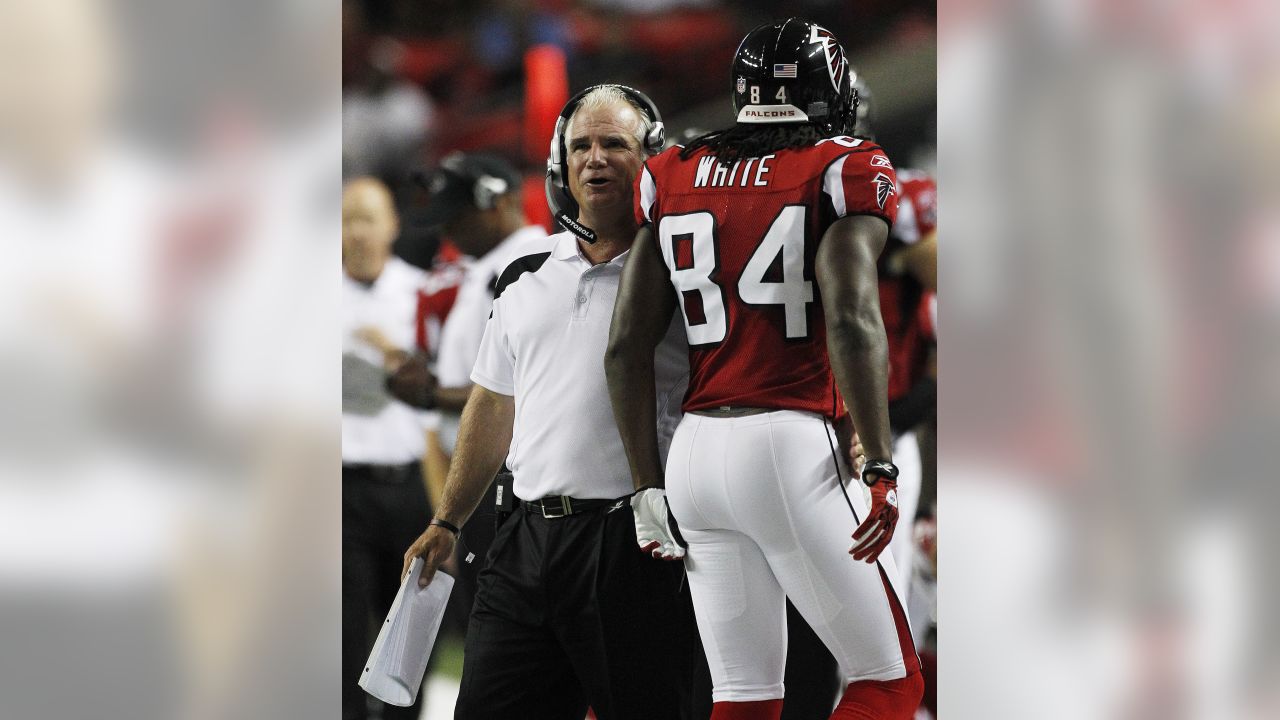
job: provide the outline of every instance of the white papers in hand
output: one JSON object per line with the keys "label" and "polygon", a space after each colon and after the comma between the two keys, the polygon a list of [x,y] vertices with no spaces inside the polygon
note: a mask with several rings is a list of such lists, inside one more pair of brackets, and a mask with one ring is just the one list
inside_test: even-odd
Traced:
{"label": "white papers in hand", "polygon": [[415,558],[383,624],[359,680],[359,686],[371,695],[390,704],[403,707],[413,705],[421,685],[427,662],[436,639],[446,605],[455,579],[443,572],[436,572],[429,586],[420,590],[416,582],[422,567],[422,558]]}

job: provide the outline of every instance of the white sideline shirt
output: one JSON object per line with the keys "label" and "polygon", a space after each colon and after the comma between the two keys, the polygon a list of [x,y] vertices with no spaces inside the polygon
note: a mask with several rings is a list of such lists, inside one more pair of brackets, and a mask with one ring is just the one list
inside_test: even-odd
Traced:
{"label": "white sideline shirt", "polygon": [[[612,412],[604,371],[604,358],[621,272],[629,251],[604,264],[594,266],[581,254],[575,235],[565,232],[551,236],[552,250],[516,259],[503,273],[471,379],[488,390],[515,397],[514,433],[506,464],[514,473],[514,494],[527,502],[551,495],[566,495],[582,499],[613,499],[634,492],[630,471]],[[660,454],[665,461],[669,441],[680,418],[680,408],[688,381],[688,349],[683,324],[674,320],[655,357]]]}
{"label": "white sideline shirt", "polygon": [[414,348],[417,292],[425,277],[425,273],[392,256],[375,282],[367,286],[342,273],[343,365],[342,459],[344,463],[365,463],[383,465],[405,464],[420,459],[425,449],[425,414],[392,397],[384,390],[383,354],[375,347],[357,337],[357,332],[364,326],[377,326],[398,348]]}

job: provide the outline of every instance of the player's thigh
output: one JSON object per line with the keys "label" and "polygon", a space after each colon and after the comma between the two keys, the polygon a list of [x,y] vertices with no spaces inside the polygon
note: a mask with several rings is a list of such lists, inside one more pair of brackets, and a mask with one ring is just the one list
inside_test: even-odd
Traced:
{"label": "player's thigh", "polygon": [[706,516],[705,510],[695,498],[699,495],[705,496],[710,488],[719,487],[723,481],[723,469],[716,466],[715,457],[719,447],[724,441],[723,433],[715,431],[714,423],[708,423],[708,418],[687,413],[680,422],[672,438],[665,469],[666,496],[671,513],[681,528],[709,528],[715,526],[714,520]]}
{"label": "player's thigh", "polygon": [[753,534],[750,524],[741,524],[743,519],[754,516],[757,510],[777,502],[778,468],[773,454],[768,419],[778,412],[733,418],[711,417],[689,414],[684,417],[674,437],[667,463],[667,497],[672,513],[682,528],[703,529],[730,528]]}
{"label": "player's thigh", "polygon": [[786,651],[785,597],[760,549],[751,539],[736,531],[691,529],[684,533],[689,546],[685,561],[699,631],[711,673],[714,701],[755,701],[782,697],[782,684]]}
{"label": "player's thigh", "polygon": [[764,516],[756,519],[762,526],[756,533],[777,579],[798,610],[847,672],[858,679],[893,679],[905,675],[904,646],[910,648],[909,636],[904,639],[905,621],[899,622],[894,609],[902,603],[892,584],[897,574],[890,557],[873,564],[855,561],[848,553],[851,537],[861,518],[866,518],[866,502],[860,484],[844,476],[844,469],[836,466],[827,447],[830,437],[824,422],[780,419],[772,428],[775,461],[780,469],[779,498],[771,525]]}

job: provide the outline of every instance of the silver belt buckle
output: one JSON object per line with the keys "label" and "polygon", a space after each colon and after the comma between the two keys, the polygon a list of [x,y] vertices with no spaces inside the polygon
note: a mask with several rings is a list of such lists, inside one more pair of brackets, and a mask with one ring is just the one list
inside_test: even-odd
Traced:
{"label": "silver belt buckle", "polygon": [[[569,498],[565,496],[559,496],[559,508],[553,506],[549,508],[545,499],[540,503],[543,517],[547,519],[563,517],[571,514],[571,504]],[[560,512],[556,512],[557,508]]]}

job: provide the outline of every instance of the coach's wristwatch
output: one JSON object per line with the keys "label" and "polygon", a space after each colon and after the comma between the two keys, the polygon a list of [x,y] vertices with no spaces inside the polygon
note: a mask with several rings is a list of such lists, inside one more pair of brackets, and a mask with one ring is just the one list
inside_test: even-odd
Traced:
{"label": "coach's wristwatch", "polygon": [[899,472],[898,467],[891,462],[879,460],[868,460],[864,465],[862,472],[862,480],[865,485],[869,487],[873,486],[883,478],[896,482]]}

